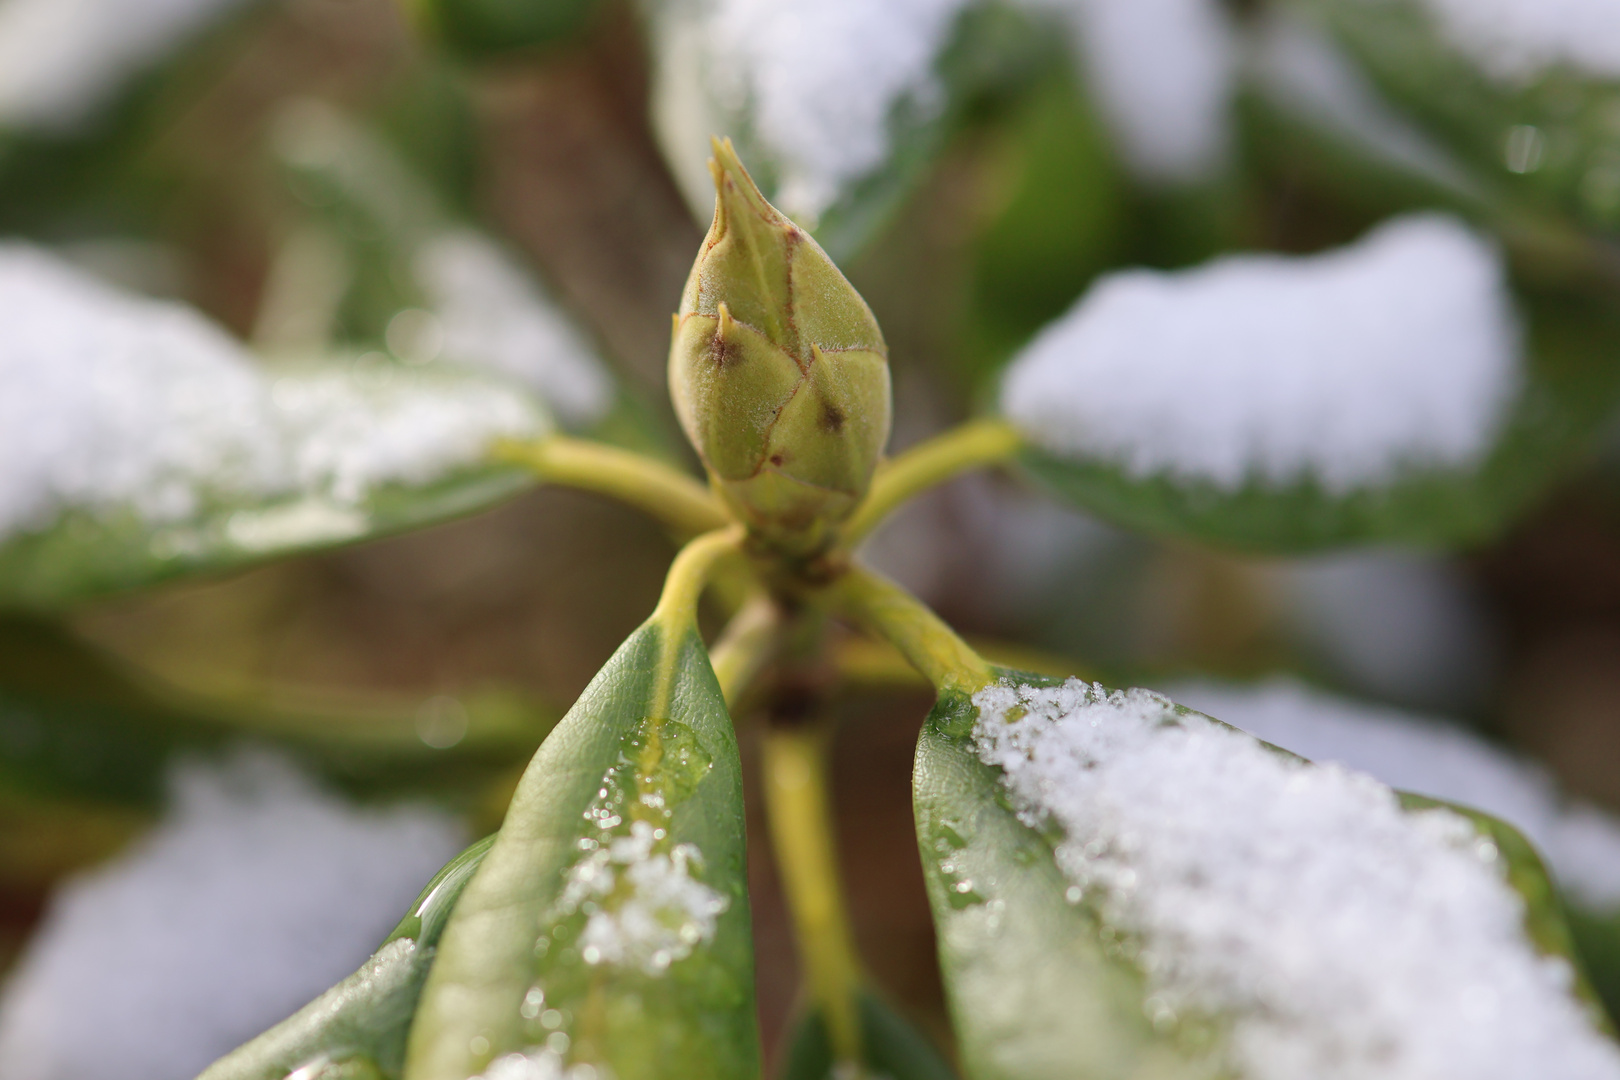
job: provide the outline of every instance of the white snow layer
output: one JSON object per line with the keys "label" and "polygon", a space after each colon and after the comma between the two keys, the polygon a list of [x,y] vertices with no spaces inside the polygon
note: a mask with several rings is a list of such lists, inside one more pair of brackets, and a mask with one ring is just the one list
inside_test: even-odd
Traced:
{"label": "white snow layer", "polygon": [[307,525],[345,536],[361,528],[354,506],[372,486],[389,482],[423,483],[478,460],[496,437],[540,434],[548,422],[536,405],[513,387],[366,362],[312,368],[275,376],[258,366],[232,338],[185,306],[125,295],[80,273],[41,249],[18,243],[0,243],[0,321],[7,329],[0,346],[0,535],[47,526],[67,508],[103,513],[130,509],[151,523],[178,522],[195,514],[206,502],[305,496],[306,501],[275,511],[269,518],[243,517],[241,543],[274,542],[273,532]]}
{"label": "white snow layer", "polygon": [[600,419],[612,404],[612,385],[589,348],[563,314],[539,290],[525,271],[493,241],[471,229],[444,232],[426,242],[415,257],[415,271],[443,331],[442,353],[450,359],[507,375],[533,387],[564,421],[579,427]]}
{"label": "white snow layer", "polygon": [[1451,217],[1421,214],[1392,219],[1347,247],[1305,257],[1235,254],[1185,272],[1125,271],[1106,276],[1017,356],[1004,382],[1001,407],[1038,444],[1056,455],[1108,459],[1139,478],[1161,474],[1235,490],[1254,480],[1281,487],[1310,478],[1335,495],[1388,482],[1407,469],[1467,467],[1485,456],[1519,384],[1520,334],[1498,249]]}
{"label": "white snow layer", "polygon": [[421,887],[464,843],[461,826],[441,812],[423,807],[359,808],[324,792],[279,756],[245,752],[223,764],[193,763],[175,770],[171,811],[155,830],[117,858],[62,885],[0,999],[0,1075],[10,1080],[177,1080],[195,1075],[216,1058],[279,1021],[360,965],[407,909]]}
{"label": "white snow layer", "polygon": [[1465,818],[1448,811],[1403,812],[1389,789],[1361,773],[1289,760],[1197,714],[1177,715],[1168,699],[1143,690],[1112,693],[1072,680],[1055,689],[994,684],[973,697],[982,712],[974,731],[983,760],[1004,769],[1007,790],[1027,820],[1059,827],[1058,865],[1109,923],[1141,944],[1137,960],[1167,1017],[1212,1014],[1230,1019],[1229,1064],[1248,1080],[1444,1080],[1522,1080],[1533,1075],[1575,1080],[1620,1077],[1620,1050],[1603,1037],[1571,992],[1572,972],[1566,961],[1538,955],[1524,933],[1522,902],[1506,883],[1501,858]]}
{"label": "white snow layer", "polygon": [[1226,161],[1230,136],[1230,99],[1235,79],[1236,47],[1230,20],[1218,0],[1024,0],[1032,6],[1050,8],[1068,19],[1090,90],[1132,170],[1146,179],[1167,182],[1195,182],[1214,174]]}
{"label": "white snow layer", "polygon": [[1367,773],[1396,788],[1477,808],[1515,825],[1534,843],[1561,884],[1587,905],[1600,909],[1620,908],[1620,821],[1593,806],[1563,803],[1550,777],[1540,768],[1515,757],[1458,726],[1393,709],[1361,703],[1314,690],[1290,678],[1278,677],[1253,685],[1198,681],[1175,684],[1165,689],[1174,699],[1311,760],[1335,762]]}
{"label": "white snow layer", "polygon": [[57,133],[72,130],[105,106],[127,81],[159,61],[207,23],[248,0],[7,0],[0,4],[0,124]]}
{"label": "white snow layer", "polygon": [[1505,83],[1528,83],[1549,68],[1565,65],[1601,79],[1620,79],[1620,7],[1611,0],[1421,0],[1451,43],[1484,67],[1487,73]]}
{"label": "white snow layer", "polygon": [[[660,97],[679,98],[681,113],[703,112],[700,100],[706,93],[729,117],[746,116],[780,173],[776,201],[788,213],[811,223],[861,178],[877,170],[889,153],[891,120],[898,109],[926,118],[945,102],[935,65],[967,0],[699,0],[695,24],[669,23],[665,53],[679,55],[663,70]],[[1029,9],[1054,14],[1067,23],[1092,90],[1130,165],[1147,179],[1180,182],[1206,177],[1224,162],[1229,138],[1228,110],[1236,63],[1229,19],[1215,0],[1020,0]],[[670,136],[684,143],[702,136],[674,112],[661,116]],[[694,88],[670,68],[692,63],[689,54],[702,56]],[[684,181],[700,204],[706,199],[707,177],[694,170]]]}
{"label": "white snow layer", "polygon": [[813,220],[837,199],[846,185],[877,168],[887,154],[889,114],[904,101],[925,113],[940,106],[942,97],[932,69],[964,0],[714,0],[707,14],[703,36],[714,60],[707,69],[714,91],[732,114],[751,114],[757,133],[780,167],[777,201],[787,213]]}

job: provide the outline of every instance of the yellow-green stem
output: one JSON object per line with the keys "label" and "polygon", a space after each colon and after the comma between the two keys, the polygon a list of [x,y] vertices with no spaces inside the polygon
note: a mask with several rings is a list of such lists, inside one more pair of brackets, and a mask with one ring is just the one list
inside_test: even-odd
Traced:
{"label": "yellow-green stem", "polygon": [[554,435],[530,442],[507,440],[496,445],[495,456],[527,466],[544,480],[611,496],[649,513],[683,538],[725,527],[731,520],[704,484],[671,466],[640,454],[588,440]]}
{"label": "yellow-green stem", "polygon": [[660,629],[661,655],[651,701],[651,716],[661,718],[668,716],[680,647],[689,632],[695,631],[698,601],[717,563],[727,555],[737,550],[743,537],[742,526],[731,526],[704,534],[689,542],[675,558],[668,573],[663,592],[649,621]]}
{"label": "yellow-green stem", "polygon": [[874,476],[869,494],[841,532],[847,546],[854,546],[900,505],[924,491],[968,469],[1003,463],[1011,458],[1022,444],[1022,437],[1009,423],[998,419],[986,419],[967,423],[916,446],[883,465]]}
{"label": "yellow-green stem", "polygon": [[734,714],[739,700],[769,661],[780,635],[780,612],[777,604],[762,592],[755,594],[735,615],[710,651],[711,664],[728,707]]}
{"label": "yellow-green stem", "polygon": [[890,642],[938,691],[957,690],[972,693],[995,680],[991,665],[966,644],[938,615],[902,587],[863,567],[854,566],[831,587],[840,612],[864,629]]}
{"label": "yellow-green stem", "polygon": [[835,1062],[858,1069],[863,1059],[858,1003],[862,976],[843,900],[828,805],[824,736],[816,727],[771,728],[764,739],[763,755],[766,801],[774,852],[783,881],[812,1003],[824,1018]]}

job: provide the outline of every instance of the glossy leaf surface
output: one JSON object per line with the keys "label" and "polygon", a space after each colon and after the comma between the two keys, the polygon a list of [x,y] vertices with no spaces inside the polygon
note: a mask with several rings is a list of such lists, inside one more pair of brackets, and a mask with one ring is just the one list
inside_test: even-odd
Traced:
{"label": "glossy leaf surface", "polygon": [[426,886],[407,915],[363,967],[280,1024],[208,1067],[198,1080],[281,1080],[296,1073],[299,1080],[342,1080],[373,1075],[394,1080],[400,1075],[411,1021],[441,935],[460,896],[495,840],[492,835],[474,844],[444,867]]}
{"label": "glossy leaf surface", "polygon": [[[1000,770],[981,762],[971,734],[978,711],[964,694],[942,696],[925,724],[918,746],[914,784],[919,844],[939,941],[941,962],[966,1076],[974,1080],[1107,1080],[1230,1076],[1220,1062],[1224,1033],[1217,1021],[1187,1022],[1156,1030],[1147,1013],[1147,983],[1115,938],[1085,905],[1068,902],[1070,883],[1054,862],[1053,839],[1020,821],[1002,787]],[[1452,807],[1469,818],[1498,846],[1511,884],[1525,902],[1527,934],[1541,952],[1573,960],[1569,934],[1548,878],[1531,846],[1512,827],[1472,810]],[[1414,796],[1402,796],[1403,805],[1414,808],[1444,805]],[[1050,685],[1052,679],[1017,673],[1020,683]],[[1579,990],[1590,1005],[1596,1000],[1582,983]]]}
{"label": "glossy leaf surface", "polygon": [[[577,1063],[605,1066],[617,1080],[700,1078],[753,1080],[758,1070],[740,766],[730,721],[700,640],[691,632],[666,652],[661,628],[648,623],[621,647],[542,746],[519,784],[498,840],[450,920],[413,1029],[406,1072],[408,1080],[463,1080],[512,1055],[527,1056],[539,1069]],[[655,716],[660,668],[671,677],[666,716]]]}

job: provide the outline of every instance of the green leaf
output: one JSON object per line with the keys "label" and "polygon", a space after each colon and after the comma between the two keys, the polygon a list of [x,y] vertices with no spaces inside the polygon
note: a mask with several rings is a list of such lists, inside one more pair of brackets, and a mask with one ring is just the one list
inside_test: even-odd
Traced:
{"label": "green leaf", "polygon": [[[1570,63],[1524,66],[1522,70],[1495,72],[1477,56],[1457,46],[1442,27],[1435,6],[1410,0],[1371,4],[1355,0],[1298,0],[1297,7],[1318,16],[1384,93],[1493,190],[1504,192],[1518,206],[1559,215],[1592,229],[1610,231],[1620,225],[1620,174],[1614,166],[1620,143],[1611,118],[1620,102],[1620,78],[1591,74]],[[1535,44],[1504,41],[1496,56],[1534,52]],[[1550,12],[1542,17],[1553,22],[1559,16]]]}
{"label": "green leaf", "polygon": [[[653,119],[671,168],[698,220],[708,220],[713,208],[713,186],[706,167],[710,135],[731,136],[742,159],[770,201],[808,228],[837,263],[847,263],[879,233],[930,169],[954,132],[987,102],[1015,95],[1050,71],[1069,63],[1062,35],[1010,4],[971,4],[943,29],[936,53],[909,83],[904,77],[880,105],[880,130],[844,138],[844,144],[873,137],[883,143],[880,159],[869,164],[830,161],[827,149],[815,146],[817,132],[806,130],[801,102],[792,130],[770,129],[772,102],[761,99],[763,83],[795,68],[811,76],[792,89],[806,101],[836,93],[859,97],[863,91],[824,85],[813,77],[818,66],[782,49],[782,28],[753,25],[747,42],[718,20],[714,7],[669,0],[646,0],[655,73]],[[856,123],[864,108],[833,103],[807,126],[814,129],[829,117]],[[840,59],[846,66],[861,63],[858,48],[850,47]]]}
{"label": "green leaf", "polygon": [[403,1066],[407,1037],[420,993],[436,953],[438,942],[459,898],[496,839],[492,835],[470,846],[438,872],[424,889],[400,924],[362,967],[286,1020],[211,1065],[198,1080],[282,1080],[296,1072],[299,1080],[347,1080],[373,1076],[397,1080]]}
{"label": "green leaf", "polygon": [[559,44],[574,36],[584,27],[595,5],[594,0],[406,0],[425,33],[438,43],[458,54],[472,58],[486,58],[518,50]]}
{"label": "green leaf", "polygon": [[[619,649],[537,753],[517,790],[497,842],[451,918],[413,1028],[406,1072],[408,1080],[465,1080],[504,1055],[524,1053],[548,1063],[579,1062],[605,1066],[617,1080],[693,1077],[754,1080],[759,1070],[739,758],[724,701],[695,630],[665,649],[664,630],[649,622]],[[660,672],[672,680],[665,709],[658,710]]]}
{"label": "green leaf", "polygon": [[1228,547],[1259,552],[1301,552],[1355,544],[1398,543],[1435,547],[1475,545],[1501,534],[1589,453],[1620,398],[1620,368],[1610,361],[1620,345],[1620,322],[1609,299],[1576,288],[1526,284],[1519,295],[1526,325],[1526,378],[1494,444],[1477,468],[1406,469],[1384,486],[1332,493],[1310,477],[1283,486],[1253,479],[1237,490],[1165,474],[1138,476],[1110,460],[1063,457],[1030,444],[1021,454],[1021,463],[1036,481],[1058,496],[1127,528],[1164,536],[1185,536]]}
{"label": "green leaf", "polygon": [[[216,700],[189,695],[123,666],[48,621],[0,617],[0,793],[142,810],[156,809],[162,803],[169,766],[176,754],[218,748],[240,739],[274,742],[330,781],[354,793],[476,791],[493,775],[521,761],[549,728],[554,715],[526,700],[489,692],[454,702],[345,698],[339,701],[308,694],[268,701]],[[423,741],[423,718],[433,722],[435,706],[452,710],[450,732],[425,731],[438,748]]]}
{"label": "green leaf", "polygon": [[[860,997],[858,1005],[862,1028],[864,1062],[875,1074],[894,1080],[955,1080],[956,1075],[931,1042],[875,993],[865,992]],[[834,1080],[834,1061],[824,1019],[819,1011],[811,1011],[802,1016],[795,1026],[780,1074],[782,1080]]]}
{"label": "green leaf", "polygon": [[[1219,1059],[1225,1033],[1216,1021],[1184,1018],[1167,1030],[1156,1030],[1147,1013],[1146,979],[1088,905],[1071,903],[1065,895],[1072,884],[1055,864],[1054,837],[1021,822],[1003,789],[1000,770],[981,761],[971,733],[979,711],[964,693],[943,694],[925,724],[918,745],[914,778],[915,808],[922,861],[939,940],[940,957],[965,1072],[973,1080],[1099,1080],[1230,1076]],[[1525,903],[1527,935],[1540,952],[1575,962],[1569,932],[1544,869],[1530,845],[1512,827],[1469,808],[1449,807],[1471,819],[1497,846],[1510,883]],[[1028,685],[1053,685],[1051,678],[1009,671],[1004,676]],[[1402,794],[1402,805],[1413,809],[1449,805]],[[1578,990],[1601,1025],[1595,997],[1578,977]]]}

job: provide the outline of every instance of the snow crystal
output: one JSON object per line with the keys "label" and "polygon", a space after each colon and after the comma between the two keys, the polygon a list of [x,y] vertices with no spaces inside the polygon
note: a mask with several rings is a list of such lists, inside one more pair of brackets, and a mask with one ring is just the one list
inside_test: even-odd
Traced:
{"label": "snow crystal", "polygon": [[846,185],[876,168],[887,154],[889,116],[902,101],[925,113],[943,103],[932,69],[964,0],[713,0],[697,40],[707,41],[714,60],[708,72],[713,88],[732,114],[750,112],[760,139],[776,159],[780,172],[776,202],[788,213],[811,222],[833,203]]}
{"label": "snow crystal", "polygon": [[397,481],[421,483],[478,460],[495,437],[540,434],[546,421],[530,400],[508,386],[404,370],[377,358],[274,375],[259,367],[235,341],[185,306],[125,295],[83,275],[38,248],[0,243],[0,319],[8,330],[0,344],[0,535],[47,526],[66,508],[108,513],[128,508],[152,524],[188,519],[209,501],[304,495],[325,503],[270,523],[242,519],[239,532],[258,541],[296,524],[352,536],[355,504],[375,485]]}
{"label": "snow crystal", "polygon": [[632,822],[629,834],[603,841],[572,867],[558,905],[561,914],[584,910],[589,918],[577,944],[586,963],[638,967],[651,976],[660,974],[673,963],[689,956],[696,946],[712,940],[718,916],[728,908],[726,897],[691,876],[691,869],[702,865],[701,854],[692,843],[675,844],[666,851],[658,850],[668,833],[646,821]]}
{"label": "snow crystal", "polygon": [[1486,454],[1518,386],[1519,333],[1497,248],[1452,218],[1424,213],[1391,220],[1348,247],[1302,258],[1263,253],[1228,256],[1191,270],[1169,273],[1136,269],[1107,276],[1015,358],[1003,387],[1002,408],[1053,454],[1111,459],[1136,477],[1162,474],[1236,490],[1252,479],[1283,486],[1309,477],[1334,494],[1387,482],[1404,468],[1462,468]]}
{"label": "snow crystal", "polygon": [[1450,42],[1483,66],[1489,75],[1506,83],[1527,83],[1549,68],[1566,65],[1603,79],[1620,78],[1620,7],[1611,0],[1421,0]]}
{"label": "snow crystal", "polygon": [[242,752],[223,764],[192,763],[175,770],[172,809],[154,831],[116,859],[61,886],[0,1000],[0,1074],[11,1080],[169,1080],[193,1076],[217,1057],[281,1020],[361,964],[409,905],[425,881],[465,843],[460,825],[441,812],[423,807],[359,808],[324,792],[279,756]]}
{"label": "snow crystal", "polygon": [[1091,91],[1133,171],[1149,179],[1172,182],[1198,181],[1216,171],[1226,160],[1230,135],[1229,111],[1236,61],[1235,36],[1220,3],[1209,0],[1025,0],[1033,6],[1049,8],[1068,18]]}
{"label": "snow crystal", "polygon": [[1562,885],[1588,904],[1600,908],[1620,907],[1620,821],[1594,807],[1563,804],[1550,777],[1538,767],[1515,757],[1458,726],[1397,710],[1358,702],[1314,690],[1290,678],[1277,677],[1252,686],[1202,681],[1176,684],[1166,688],[1175,699],[1302,756],[1365,771],[1390,786],[1480,809],[1515,825],[1537,846]]}
{"label": "snow crystal", "polygon": [[416,272],[442,328],[442,352],[450,359],[509,375],[531,386],[567,422],[578,427],[599,420],[611,405],[612,387],[589,348],[559,310],[542,295],[527,274],[491,240],[473,230],[453,230],[428,241],[416,254]]}
{"label": "snow crystal", "polygon": [[78,127],[106,104],[129,79],[156,63],[204,25],[247,0],[9,0],[0,7],[0,124],[59,132]]}
{"label": "snow crystal", "polygon": [[1230,1020],[1230,1066],[1251,1080],[1361,1080],[1367,1076],[1404,1080],[1620,1077],[1620,1050],[1604,1039],[1570,991],[1572,973],[1566,961],[1538,955],[1524,934],[1522,902],[1506,883],[1497,850],[1466,819],[1449,811],[1404,812],[1389,789],[1362,774],[1287,759],[1198,714],[1178,714],[1168,699],[1143,690],[1113,692],[1072,680],[1058,688],[993,685],[973,697],[982,712],[974,730],[982,759],[1003,769],[1006,788],[1027,821],[1061,829],[1057,863],[1108,924],[1139,942],[1138,962],[1159,1002],[1177,1016],[1215,1015]]}

